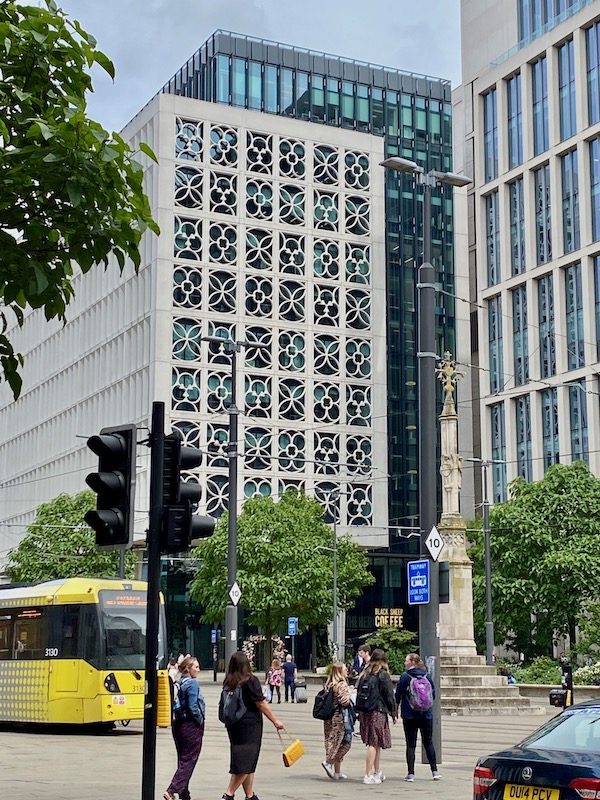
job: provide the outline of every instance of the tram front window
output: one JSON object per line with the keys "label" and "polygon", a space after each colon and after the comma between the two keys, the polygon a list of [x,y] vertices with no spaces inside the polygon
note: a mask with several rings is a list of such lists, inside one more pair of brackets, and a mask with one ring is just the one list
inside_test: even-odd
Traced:
{"label": "tram front window", "polygon": [[100,594],[100,612],[101,634],[104,644],[106,669],[128,669],[143,670],[145,665],[146,631],[146,592],[133,591],[102,590]]}

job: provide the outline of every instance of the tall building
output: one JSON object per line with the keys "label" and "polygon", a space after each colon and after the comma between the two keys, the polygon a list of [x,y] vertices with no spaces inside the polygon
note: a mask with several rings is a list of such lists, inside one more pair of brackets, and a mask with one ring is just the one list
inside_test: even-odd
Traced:
{"label": "tall building", "polygon": [[[13,544],[35,506],[64,490],[79,491],[91,459],[81,439],[103,426],[129,421],[147,426],[152,400],[164,400],[167,411],[166,429],[179,427],[187,443],[202,448],[205,458],[195,475],[203,490],[200,510],[218,516],[228,507],[227,411],[232,389],[231,359],[222,346],[202,337],[222,337],[243,342],[235,370],[239,416],[239,498],[277,496],[290,487],[301,488],[324,503],[340,534],[348,531],[371,551],[377,582],[345,625],[352,636],[374,629],[374,608],[403,607],[406,596],[403,554],[418,552],[415,268],[421,255],[420,196],[410,177],[387,174],[378,163],[391,154],[411,158],[426,169],[451,170],[451,111],[449,82],[220,31],[216,32],[122,132],[133,145],[146,141],[158,156],[158,164],[143,156],[147,190],[162,236],[145,238],[140,273],[97,270],[75,279],[76,296],[63,329],[31,313],[23,329],[11,333],[26,359],[24,396],[15,404],[2,394],[0,461],[7,466],[0,493],[1,550]],[[433,195],[433,254],[441,290],[437,310],[439,353],[455,348],[453,192],[439,188]],[[139,458],[139,529],[145,527],[148,455]]]}
{"label": "tall building", "polygon": [[600,355],[600,5],[596,0],[461,0],[463,85],[454,95],[455,120],[464,141],[464,153],[456,151],[467,173],[475,178],[470,198],[469,237],[472,316],[472,348],[478,369],[473,371],[473,402],[479,406],[480,440],[475,442],[476,455],[501,462],[492,466],[491,501],[507,500],[507,484],[519,474],[527,480],[539,480],[550,465],[584,459],[595,474],[600,474],[600,438],[598,362]]}

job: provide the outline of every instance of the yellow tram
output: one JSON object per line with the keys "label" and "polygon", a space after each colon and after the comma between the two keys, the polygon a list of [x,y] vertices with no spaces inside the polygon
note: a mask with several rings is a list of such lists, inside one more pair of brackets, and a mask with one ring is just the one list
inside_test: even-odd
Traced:
{"label": "yellow tram", "polygon": [[[121,579],[99,579],[74,578],[47,582],[33,586],[0,588],[0,722],[107,724],[143,717],[145,682],[146,583]],[[163,600],[161,596],[158,669],[166,668],[166,629]]]}

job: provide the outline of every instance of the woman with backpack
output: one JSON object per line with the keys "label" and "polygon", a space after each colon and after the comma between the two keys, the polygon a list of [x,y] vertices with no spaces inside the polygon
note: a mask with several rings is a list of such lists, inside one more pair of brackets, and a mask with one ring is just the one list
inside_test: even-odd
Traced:
{"label": "woman with backpack", "polygon": [[274,699],[275,692],[277,692],[278,699],[278,703],[281,704],[281,691],[282,671],[279,659],[273,659],[271,666],[267,674],[267,684],[269,688],[270,697],[267,701],[271,703]]}
{"label": "woman with backpack", "polygon": [[387,662],[385,652],[378,648],[372,651],[370,659],[360,675],[357,686],[356,709],[359,713],[360,733],[363,743],[367,745],[366,765],[363,783],[368,785],[381,783],[386,779],[381,770],[380,760],[381,750],[391,748],[391,736],[388,718],[388,713],[395,723],[397,713],[396,700]]}
{"label": "woman with backpack", "polygon": [[432,739],[433,729],[433,715],[432,708],[435,695],[435,687],[432,679],[419,655],[415,653],[409,653],[405,660],[405,670],[400,677],[396,689],[396,699],[400,707],[406,742],[406,756],[408,772],[405,778],[406,782],[415,782],[415,760],[417,737],[417,732],[421,733],[421,739],[431,770],[433,780],[441,780],[441,775],[437,769],[436,754]]}
{"label": "woman with backpack", "polygon": [[177,717],[173,720],[172,729],[178,760],[177,768],[168,788],[164,793],[164,800],[190,800],[189,782],[201,752],[204,732],[205,702],[197,680],[201,666],[196,658],[189,656],[181,661],[178,668],[181,676],[175,683],[178,711]]}
{"label": "woman with backpack", "polygon": [[345,664],[336,663],[332,666],[330,675],[325,685],[326,690],[332,689],[334,707],[333,716],[323,721],[324,729],[325,749],[326,759],[321,763],[329,778],[335,780],[344,780],[348,777],[341,772],[341,763],[351,746],[354,721],[354,714],[351,705],[350,688],[347,681],[348,668]]}
{"label": "woman with backpack", "polygon": [[[220,717],[225,723],[230,742],[230,779],[222,800],[234,800],[235,791],[242,785],[247,800],[258,800],[253,789],[255,773],[261,747],[263,727],[263,715],[272,722],[277,730],[281,730],[285,727],[274,715],[263,695],[261,684],[252,671],[251,665],[245,653],[239,651],[232,654],[223,684],[224,688],[220,705]],[[239,718],[229,723],[225,721],[224,708],[224,695],[232,694],[240,687],[241,702]]]}

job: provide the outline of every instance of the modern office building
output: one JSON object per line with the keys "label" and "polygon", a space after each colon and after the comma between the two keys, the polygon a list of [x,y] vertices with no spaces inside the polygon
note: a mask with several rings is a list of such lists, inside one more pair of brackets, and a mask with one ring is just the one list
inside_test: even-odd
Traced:
{"label": "modern office building", "polygon": [[[162,235],[145,237],[140,273],[97,270],[75,279],[76,294],[66,327],[45,323],[41,314],[30,314],[22,331],[13,331],[15,344],[26,356],[24,392],[17,404],[2,394],[0,460],[5,466],[0,495],[0,550],[12,545],[36,506],[63,491],[79,491],[93,461],[81,438],[123,421],[147,426],[152,400],[166,402],[166,428],[179,427],[187,443],[202,448],[205,457],[195,476],[202,487],[201,511],[218,516],[228,507],[228,406],[234,377],[239,408],[239,498],[274,496],[294,486],[321,500],[340,533],[349,532],[370,550],[377,582],[346,622],[349,635],[373,630],[373,608],[403,606],[405,597],[404,556],[418,552],[415,272],[421,254],[420,197],[412,179],[380,168],[384,156],[401,155],[428,169],[451,170],[451,103],[449,82],[219,31],[206,43],[125,128],[123,134],[131,143],[147,142],[158,156],[158,164],[143,156],[147,189]],[[452,190],[440,188],[433,194],[433,253],[440,289],[437,311],[439,353],[455,350],[454,220]],[[139,457],[139,526],[142,531],[147,500],[148,455]],[[205,336],[243,341],[233,375],[230,355]]]}
{"label": "modern office building", "polygon": [[469,239],[472,316],[472,350],[479,369],[473,371],[474,419],[481,418],[476,433],[476,455],[505,463],[493,464],[489,498],[496,502],[507,498],[507,484],[519,474],[528,480],[539,480],[550,465],[584,459],[595,474],[600,474],[600,419],[598,366],[600,348],[600,6],[599,0],[461,0],[463,85],[454,95],[455,120],[465,145],[454,166],[475,177],[469,200]]}

